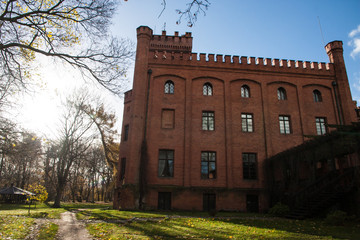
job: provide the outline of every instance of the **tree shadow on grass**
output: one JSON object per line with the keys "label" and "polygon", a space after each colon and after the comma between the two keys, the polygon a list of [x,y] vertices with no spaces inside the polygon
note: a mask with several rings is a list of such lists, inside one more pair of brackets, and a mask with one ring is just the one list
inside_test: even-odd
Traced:
{"label": "tree shadow on grass", "polygon": [[119,224],[113,225],[119,235],[125,238],[144,239],[142,238],[159,239],[231,239],[299,239],[328,239],[330,236],[339,239],[360,239],[359,225],[337,227],[324,225],[321,221],[301,221],[273,218],[231,218],[225,219],[221,218],[165,218],[163,219],[149,219],[142,221],[135,221],[124,224]]}

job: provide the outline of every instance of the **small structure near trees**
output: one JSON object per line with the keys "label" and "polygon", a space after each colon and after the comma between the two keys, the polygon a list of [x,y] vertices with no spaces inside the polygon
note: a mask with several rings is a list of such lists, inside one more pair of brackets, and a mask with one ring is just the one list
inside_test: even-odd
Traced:
{"label": "small structure near trees", "polygon": [[0,200],[1,202],[10,203],[25,203],[29,196],[35,196],[35,194],[33,193],[17,187],[14,187],[13,185],[9,187],[6,187],[0,190]]}

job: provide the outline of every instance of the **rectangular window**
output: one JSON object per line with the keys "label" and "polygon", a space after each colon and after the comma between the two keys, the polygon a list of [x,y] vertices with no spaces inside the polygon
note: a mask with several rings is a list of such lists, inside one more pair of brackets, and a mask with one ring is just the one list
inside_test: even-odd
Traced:
{"label": "rectangular window", "polygon": [[158,192],[158,209],[161,210],[171,210],[171,192]]}
{"label": "rectangular window", "polygon": [[123,141],[127,141],[128,139],[129,129],[129,125],[125,125],[124,128],[124,134]]}
{"label": "rectangular window", "polygon": [[162,110],[161,127],[163,128],[170,129],[174,128],[174,122],[175,110],[171,109],[164,109]]}
{"label": "rectangular window", "polygon": [[201,178],[204,179],[215,179],[216,177],[216,152],[201,152]]}
{"label": "rectangular window", "polygon": [[126,158],[121,158],[121,167],[120,176],[120,180],[123,180],[125,177],[126,163]]}
{"label": "rectangular window", "polygon": [[242,154],[243,166],[243,178],[246,179],[257,179],[257,160],[256,153],[244,153]]}
{"label": "rectangular window", "polygon": [[207,211],[216,210],[216,194],[210,193],[204,193],[203,196],[203,211]]}
{"label": "rectangular window", "polygon": [[280,132],[282,134],[290,134],[291,132],[290,120],[290,116],[279,115],[281,116],[279,116]]}
{"label": "rectangular window", "polygon": [[158,175],[160,177],[173,177],[174,167],[173,169],[174,159],[174,150],[159,150],[159,156]]}
{"label": "rectangular window", "polygon": [[206,130],[213,131],[214,129],[215,124],[214,123],[214,112],[210,111],[203,111],[202,114],[202,130]]}
{"label": "rectangular window", "polygon": [[242,132],[253,132],[253,115],[248,113],[243,113],[241,114],[242,124]]}
{"label": "rectangular window", "polygon": [[325,135],[327,133],[326,124],[326,118],[322,117],[316,117],[316,127],[317,135]]}

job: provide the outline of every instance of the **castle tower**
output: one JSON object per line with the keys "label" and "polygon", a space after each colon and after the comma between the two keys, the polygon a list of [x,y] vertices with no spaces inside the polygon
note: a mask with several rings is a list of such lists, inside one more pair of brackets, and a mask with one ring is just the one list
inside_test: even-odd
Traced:
{"label": "castle tower", "polygon": [[348,125],[352,122],[357,122],[355,111],[356,106],[355,102],[350,100],[352,99],[346,70],[345,63],[343,56],[343,45],[342,41],[332,41],[325,46],[326,51],[329,57],[330,61],[334,66],[335,76],[336,80],[333,83],[334,92],[337,103],[338,113],[339,117],[339,121],[341,125]]}

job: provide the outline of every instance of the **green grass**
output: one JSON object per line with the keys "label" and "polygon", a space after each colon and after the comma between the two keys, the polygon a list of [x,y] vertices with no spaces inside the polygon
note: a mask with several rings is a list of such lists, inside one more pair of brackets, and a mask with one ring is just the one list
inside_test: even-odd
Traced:
{"label": "green grass", "polygon": [[[32,216],[36,218],[40,217],[53,218],[60,218],[60,213],[67,211],[65,210],[67,209],[59,208],[51,208],[51,205],[46,204],[42,203],[43,204],[37,204],[35,209],[35,205],[31,205],[30,216]],[[15,216],[29,216],[28,212],[29,206],[30,205],[22,204],[0,204],[0,217],[3,216],[10,216],[8,215]]]}
{"label": "green grass", "polygon": [[[221,239],[300,239],[360,239],[360,222],[348,222],[343,226],[329,226],[322,220],[307,220],[301,221],[269,217],[267,215],[224,212],[217,213],[216,217],[212,218],[205,212],[162,212],[150,211],[146,212],[134,211],[121,211],[113,210],[110,204],[66,203],[60,208],[52,208],[48,205],[42,204],[31,210],[31,216],[27,216],[27,205],[0,205],[0,239],[23,239],[29,232],[36,217],[54,218],[60,216],[60,213],[69,210],[78,210],[77,215],[78,219],[88,219],[103,220],[103,223],[87,223],[87,228],[94,238],[107,240],[112,239]],[[58,226],[54,224],[41,226],[39,239],[53,239],[56,234]],[[124,224],[114,220],[129,220],[135,218],[142,219],[142,221],[135,220]]]}
{"label": "green grass", "polygon": [[40,230],[39,231],[38,239],[45,240],[51,240],[55,239],[55,237],[57,233],[59,226],[56,224],[50,222],[41,226]]}
{"label": "green grass", "polygon": [[[109,222],[88,224],[87,227],[89,231],[95,238],[102,239],[199,239],[304,239],[352,239],[356,240],[360,239],[360,223],[348,223],[344,226],[332,226],[325,224],[323,220],[307,220],[301,221],[277,218],[256,214],[230,213],[219,213],[216,218],[205,217],[209,214],[202,212],[196,212],[192,213],[186,212],[181,213],[165,212],[148,212],[126,211],[88,209],[78,213],[79,219],[98,219],[107,221]],[[132,219],[133,217],[140,218],[145,218],[145,221],[134,221],[126,224],[112,223],[110,221],[117,220]],[[168,217],[177,215],[176,218]],[[183,216],[192,216],[190,217],[181,217]]]}
{"label": "green grass", "polygon": [[26,217],[10,216],[5,216],[0,216],[0,239],[23,239],[27,236],[30,231],[30,226],[34,223],[34,219]]}
{"label": "green grass", "polygon": [[175,219],[166,219],[156,222],[146,221],[148,222],[134,222],[123,225],[109,223],[89,224],[87,227],[90,233],[95,237],[99,239],[195,239],[300,239],[360,239],[360,234],[359,225],[337,227],[325,225],[320,221],[297,221],[284,219],[270,218],[265,218],[259,219],[253,218],[235,219],[191,218],[177,218]]}

